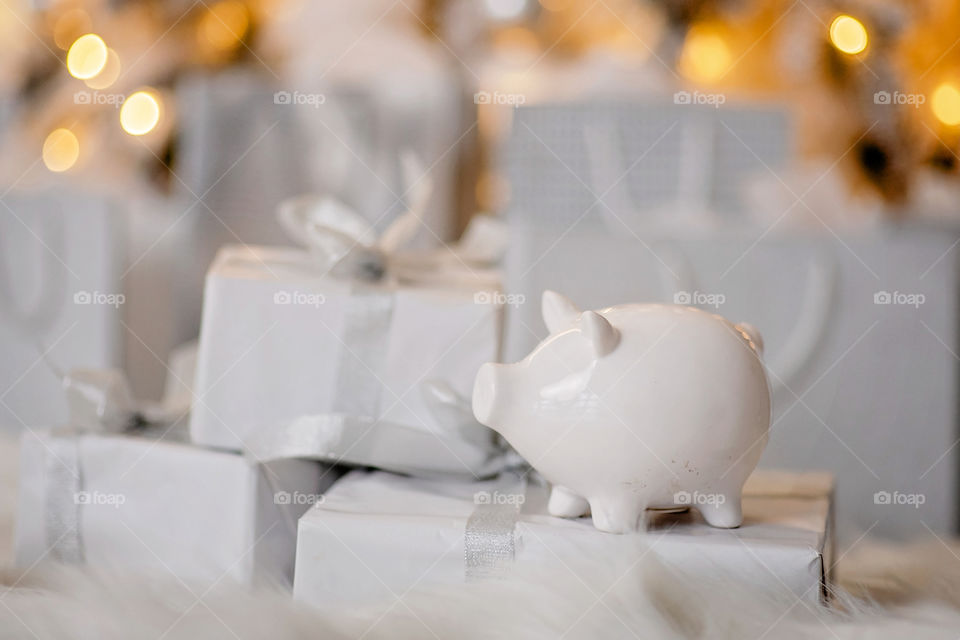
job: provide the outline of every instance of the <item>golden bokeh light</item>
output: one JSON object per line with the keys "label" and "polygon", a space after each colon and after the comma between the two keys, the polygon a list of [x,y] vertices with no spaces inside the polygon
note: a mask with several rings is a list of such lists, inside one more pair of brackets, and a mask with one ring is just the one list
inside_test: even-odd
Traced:
{"label": "golden bokeh light", "polygon": [[694,26],[687,34],[680,57],[679,70],[689,79],[699,82],[715,82],[721,79],[730,69],[732,62],[732,54],[723,36],[717,31],[709,27]]}
{"label": "golden bokeh light", "polygon": [[159,98],[151,92],[146,90],[140,90],[129,96],[124,102],[120,111],[120,122],[124,131],[131,135],[138,136],[145,135],[154,129],[159,122],[161,114],[161,104]]}
{"label": "golden bokeh light", "polygon": [[518,60],[528,59],[532,61],[540,57],[540,45],[537,35],[530,29],[518,26],[514,26],[498,30],[493,36],[493,40],[497,48],[511,50]]}
{"label": "golden bokeh light", "polygon": [[42,158],[44,163],[49,170],[55,172],[62,172],[71,168],[76,162],[79,156],[79,141],[73,132],[65,128],[58,128],[50,133],[45,140],[42,149]]}
{"label": "golden bokeh light", "polygon": [[108,50],[103,40],[97,34],[87,34],[80,37],[71,45],[67,55],[66,63],[69,73],[78,79],[90,79],[102,71],[107,62]]}
{"label": "golden bokeh light", "polygon": [[840,15],[835,18],[829,27],[829,34],[832,44],[841,52],[853,55],[865,50],[868,43],[868,36],[865,26],[858,20],[848,15]]}
{"label": "golden bokeh light", "polygon": [[201,20],[199,31],[199,36],[202,44],[209,45],[216,49],[223,50],[228,50],[237,46],[246,34],[249,28],[250,19],[249,12],[245,4],[237,0],[222,0],[210,7]]}
{"label": "golden bokeh light", "polygon": [[92,89],[97,90],[105,89],[111,86],[119,77],[122,69],[120,59],[117,53],[113,50],[109,49],[106,63],[101,71],[92,78],[85,80],[85,84]]}
{"label": "golden bokeh light", "polygon": [[931,100],[931,107],[935,116],[943,123],[949,126],[955,126],[960,125],[960,90],[955,85],[948,83],[942,83],[933,92]]}

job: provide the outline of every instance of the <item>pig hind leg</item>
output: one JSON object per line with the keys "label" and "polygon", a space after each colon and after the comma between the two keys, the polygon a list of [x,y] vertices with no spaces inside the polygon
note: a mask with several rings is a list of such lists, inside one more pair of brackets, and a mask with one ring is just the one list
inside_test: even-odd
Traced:
{"label": "pig hind leg", "polygon": [[631,494],[626,496],[619,496],[590,499],[590,505],[594,526],[599,530],[611,533],[632,533],[638,531],[642,526],[641,518],[645,513],[646,505],[638,501],[636,495]]}
{"label": "pig hind leg", "polygon": [[589,504],[586,499],[564,487],[558,485],[554,485],[551,492],[548,506],[548,510],[551,515],[559,517],[574,518],[586,515],[589,509]]}
{"label": "pig hind leg", "polygon": [[719,528],[738,528],[742,523],[741,497],[740,492],[730,493],[716,494],[713,501],[706,504],[697,505],[698,510],[709,525]]}

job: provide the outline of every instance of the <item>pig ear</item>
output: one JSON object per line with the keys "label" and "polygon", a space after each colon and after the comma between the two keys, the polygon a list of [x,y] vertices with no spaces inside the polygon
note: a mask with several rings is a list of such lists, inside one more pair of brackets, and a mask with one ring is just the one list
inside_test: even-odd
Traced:
{"label": "pig ear", "polygon": [[554,291],[545,290],[542,296],[542,314],[545,325],[551,334],[571,328],[581,313],[580,309],[568,298]]}
{"label": "pig ear", "polygon": [[587,311],[580,316],[581,326],[581,331],[590,343],[597,357],[602,357],[612,352],[617,345],[620,337],[619,332],[612,326],[608,320],[601,315],[593,311]]}

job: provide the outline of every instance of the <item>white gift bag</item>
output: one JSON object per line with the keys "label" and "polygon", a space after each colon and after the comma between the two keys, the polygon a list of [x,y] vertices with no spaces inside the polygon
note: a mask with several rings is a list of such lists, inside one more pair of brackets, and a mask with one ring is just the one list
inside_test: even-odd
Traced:
{"label": "white gift bag", "polygon": [[[760,329],[775,399],[771,438],[760,465],[802,469],[825,468],[837,473],[840,530],[855,537],[864,531],[900,537],[955,530],[957,507],[956,391],[957,309],[956,230],[903,225],[874,228],[798,230],[785,222],[758,226],[747,213],[743,191],[755,175],[783,171],[789,130],[781,114],[762,108],[734,109],[675,104],[651,110],[633,103],[595,103],[520,109],[502,160],[515,195],[509,214],[512,240],[505,270],[505,291],[534,300],[544,288],[562,291],[586,309],[630,302],[688,303]],[[508,316],[506,361],[522,358],[545,334],[536,304],[526,304]],[[769,222],[792,215],[790,209],[757,216]],[[797,216],[810,217],[803,204],[796,204]]]}
{"label": "white gift bag", "polygon": [[[958,494],[953,479],[957,472],[956,441],[956,261],[951,252],[957,236],[930,229],[901,227],[835,237],[817,234],[771,234],[755,244],[761,228],[715,232],[648,231],[636,236],[586,224],[566,233],[535,222],[518,220],[511,230],[517,240],[507,260],[506,291],[532,299],[543,289],[560,289],[585,309],[637,301],[691,304],[737,321],[748,321],[761,331],[774,399],[774,413],[770,440],[760,465],[800,469],[825,468],[837,473],[841,531],[854,536],[872,527],[875,533],[903,538],[925,533],[924,523],[936,531],[953,531]],[[507,330],[507,361],[522,357],[546,334],[536,305],[527,304],[510,314]],[[920,504],[884,504],[883,495],[922,496]]]}

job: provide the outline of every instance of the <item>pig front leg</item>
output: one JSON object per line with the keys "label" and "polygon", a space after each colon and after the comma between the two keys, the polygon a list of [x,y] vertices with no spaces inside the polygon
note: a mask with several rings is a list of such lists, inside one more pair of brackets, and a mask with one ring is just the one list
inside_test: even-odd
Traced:
{"label": "pig front leg", "polygon": [[589,502],[594,525],[597,529],[605,532],[621,534],[637,532],[641,527],[641,516],[645,513],[646,504],[638,500],[636,495],[631,495],[593,498]]}
{"label": "pig front leg", "polygon": [[564,487],[557,485],[553,485],[548,505],[548,512],[555,517],[573,518],[585,516],[589,508],[589,503],[584,498]]}

